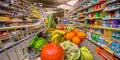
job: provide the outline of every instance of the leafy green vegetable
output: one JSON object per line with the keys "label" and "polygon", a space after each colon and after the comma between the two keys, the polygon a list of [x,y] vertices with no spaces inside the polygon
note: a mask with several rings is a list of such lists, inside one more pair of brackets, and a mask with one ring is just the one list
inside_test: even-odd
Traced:
{"label": "leafy green vegetable", "polygon": [[42,48],[46,43],[47,42],[45,38],[41,37],[39,37],[35,36],[30,43],[29,47],[35,48],[41,50]]}
{"label": "leafy green vegetable", "polygon": [[78,60],[80,56],[80,51],[77,45],[69,41],[65,41],[60,44],[65,51],[66,56],[65,60]]}
{"label": "leafy green vegetable", "polygon": [[89,50],[84,46],[83,45],[80,49],[81,52],[81,56],[79,60],[93,60],[93,57]]}
{"label": "leafy green vegetable", "polygon": [[39,39],[38,38],[37,36],[34,36],[29,45],[29,47],[34,47],[35,42]]}

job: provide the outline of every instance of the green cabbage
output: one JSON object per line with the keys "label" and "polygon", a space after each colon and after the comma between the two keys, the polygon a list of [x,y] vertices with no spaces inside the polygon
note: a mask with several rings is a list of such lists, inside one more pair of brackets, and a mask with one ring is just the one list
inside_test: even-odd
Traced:
{"label": "green cabbage", "polygon": [[69,41],[65,41],[60,44],[64,50],[65,52],[66,57],[65,60],[78,60],[80,56],[80,52],[79,47],[75,44]]}

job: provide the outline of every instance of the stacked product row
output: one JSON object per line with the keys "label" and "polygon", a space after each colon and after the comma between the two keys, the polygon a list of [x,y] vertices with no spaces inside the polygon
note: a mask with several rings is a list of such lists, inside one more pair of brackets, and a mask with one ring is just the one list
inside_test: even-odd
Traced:
{"label": "stacked product row", "polygon": [[[77,24],[79,24],[81,28],[82,26],[83,28],[81,29],[85,29],[87,33],[87,37],[88,35],[87,39],[90,41],[91,41],[98,46],[104,49],[104,51],[108,52],[112,55],[116,56],[120,58],[119,55],[120,57],[120,28],[119,30],[120,26],[120,0],[90,0],[88,1],[84,1],[81,3],[80,3],[78,7],[74,9],[72,14],[73,18],[73,20],[78,20],[74,23]],[[81,20],[85,20],[83,21],[81,23]]]}
{"label": "stacked product row", "polygon": [[30,25],[34,23],[32,22],[34,19],[38,20],[38,18],[34,16],[34,12],[33,14],[32,9],[35,9],[30,7],[32,5],[30,5],[25,2],[21,0],[3,0],[1,1],[0,2],[0,27],[5,27],[18,26],[22,26],[20,25],[24,26],[25,25]]}

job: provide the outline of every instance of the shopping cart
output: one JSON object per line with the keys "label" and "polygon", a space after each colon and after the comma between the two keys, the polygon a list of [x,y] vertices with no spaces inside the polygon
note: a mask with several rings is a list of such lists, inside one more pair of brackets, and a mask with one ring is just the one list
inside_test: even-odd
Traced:
{"label": "shopping cart", "polygon": [[[31,54],[30,56],[30,54],[26,48],[27,48],[29,44],[33,37],[37,34],[42,30],[44,30],[42,28],[44,27],[40,25],[36,25],[34,26],[21,27],[13,28],[5,29],[8,34],[8,36],[4,38],[4,39],[8,39],[9,41],[8,40],[9,44],[5,45],[6,44],[2,41],[3,39],[3,38],[0,38],[0,47],[1,45],[0,54],[0,60],[24,60],[26,58],[33,58],[40,55],[38,54],[40,53],[38,53],[34,55]],[[19,30],[20,30],[20,32],[15,34],[11,34],[10,31],[13,30],[11,31],[16,30],[14,31]],[[16,37],[15,39],[13,38]]]}

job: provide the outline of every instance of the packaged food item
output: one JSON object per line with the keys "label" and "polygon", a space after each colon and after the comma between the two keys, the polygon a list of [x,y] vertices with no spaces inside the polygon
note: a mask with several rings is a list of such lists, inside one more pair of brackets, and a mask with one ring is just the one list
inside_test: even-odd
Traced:
{"label": "packaged food item", "polygon": [[98,44],[102,46],[103,47],[105,47],[105,43],[106,43],[104,38],[102,37],[98,37]]}
{"label": "packaged food item", "polygon": [[118,54],[120,54],[120,45],[119,43],[118,47],[117,47],[115,52]]}
{"label": "packaged food item", "polygon": [[116,10],[118,11],[115,11],[115,16],[116,18],[120,18],[120,10]]}
{"label": "packaged food item", "polygon": [[111,49],[112,51],[116,51],[116,48],[118,43],[116,42],[112,42],[111,45]]}
{"label": "packaged food item", "polygon": [[112,38],[115,39],[120,40],[120,31],[113,31],[112,35],[113,33]]}
{"label": "packaged food item", "polygon": [[98,37],[99,39],[100,34],[94,33],[92,37],[92,41],[93,40],[96,42],[98,42]]}
{"label": "packaged food item", "polygon": [[95,49],[96,53],[100,56],[102,56],[100,57],[104,60],[120,60],[115,57],[110,55],[112,54],[110,54],[104,50],[98,47],[96,48]]}
{"label": "packaged food item", "polygon": [[111,37],[112,35],[112,31],[110,30],[104,30],[104,34],[103,35],[107,37]]}

